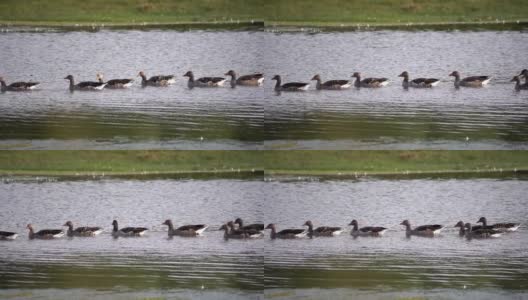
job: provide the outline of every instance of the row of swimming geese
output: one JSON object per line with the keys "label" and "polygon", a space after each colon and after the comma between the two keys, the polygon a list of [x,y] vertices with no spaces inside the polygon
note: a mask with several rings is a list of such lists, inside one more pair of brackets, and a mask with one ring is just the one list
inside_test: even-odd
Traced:
{"label": "row of swimming geese", "polygon": [[[220,227],[224,232],[224,239],[236,239],[259,238],[264,236],[263,232],[266,228],[271,230],[270,239],[280,238],[285,239],[325,236],[336,236],[344,232],[344,228],[340,227],[322,226],[315,228],[311,221],[306,221],[303,225],[308,227],[304,229],[285,229],[278,232],[274,223],[264,226],[264,224],[256,224],[244,225],[242,218],[237,218],[234,222],[230,221]],[[506,232],[516,231],[521,223],[499,223],[488,225],[486,217],[481,217],[477,222],[483,225],[474,225],[460,221],[453,227],[459,227],[459,235],[469,238],[483,238],[498,237]],[[103,227],[91,227],[87,226],[74,228],[72,221],[68,221],[62,226],[69,227],[65,233],[62,229],[45,229],[35,232],[31,224],[27,225],[29,239],[51,239],[60,238],[66,235],[70,237],[91,237],[96,236],[103,232]],[[168,237],[179,236],[190,237],[201,236],[208,226],[204,224],[185,225],[175,228],[172,222],[169,218],[161,224],[168,226]],[[408,219],[399,224],[405,226],[407,235],[425,236],[432,237],[437,236],[445,226],[436,224],[418,226],[413,228]],[[356,237],[361,236],[369,236],[378,237],[383,235],[388,228],[376,226],[359,227],[357,220],[352,220],[348,226],[352,226],[351,235]],[[112,233],[113,237],[142,237],[149,229],[145,227],[129,227],[119,228],[117,220],[113,220],[112,224],[113,228]],[[17,233],[4,231],[0,231],[0,240],[13,240],[17,238]]]}
{"label": "row of swimming geese", "polygon": [[[356,72],[351,76],[356,79],[352,84],[352,80],[336,80],[322,81],[320,75],[315,75],[311,80],[316,82],[316,90],[340,90],[349,88],[353,85],[357,88],[377,88],[385,86],[390,82],[388,78],[362,78],[360,72]],[[104,81],[103,75],[97,74],[97,81],[85,81],[76,83],[73,76],[69,75],[64,78],[69,81],[69,88],[71,91],[78,90],[101,90],[105,88],[118,89],[131,87],[133,83],[134,79],[115,79]],[[238,77],[235,71],[231,70],[224,74],[231,77],[230,84],[234,89],[237,85],[250,86],[261,86],[264,81],[264,75],[260,73],[245,75]],[[192,71],[188,71],[183,76],[188,78],[188,88],[201,87],[216,87],[223,86],[226,81],[225,77],[201,77],[196,80]],[[491,76],[473,76],[462,78],[458,71],[454,71],[449,75],[455,78],[454,84],[456,88],[463,87],[481,87],[488,84],[491,79]],[[417,88],[431,88],[439,84],[440,80],[435,78],[422,78],[409,79],[409,73],[405,71],[398,76],[403,78],[402,86],[406,89],[410,87]],[[148,78],[142,70],[138,75],[141,79],[141,83],[142,87],[151,86],[161,87],[173,84],[176,80],[174,75],[158,75]],[[311,83],[301,82],[290,82],[282,84],[281,75],[276,75],[271,79],[276,81],[275,90],[280,91],[305,91],[309,89]],[[35,89],[39,84],[39,82],[15,82],[7,85],[3,78],[0,76],[1,91],[23,91]],[[528,69],[523,69],[519,75],[513,77],[511,81],[515,83],[515,90],[528,90]],[[525,82],[521,83],[521,77],[525,77]]]}

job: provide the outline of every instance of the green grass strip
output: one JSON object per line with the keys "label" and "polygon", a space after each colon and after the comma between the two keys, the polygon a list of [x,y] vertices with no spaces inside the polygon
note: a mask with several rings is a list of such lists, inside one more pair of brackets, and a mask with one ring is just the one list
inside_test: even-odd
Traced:
{"label": "green grass strip", "polygon": [[117,175],[121,176],[132,175],[174,174],[189,173],[232,173],[264,171],[266,175],[373,175],[396,174],[486,173],[517,172],[528,170],[528,151],[369,151],[365,150],[355,151],[318,151],[312,150],[282,151],[143,151],[14,151],[0,151],[0,175],[57,176]]}

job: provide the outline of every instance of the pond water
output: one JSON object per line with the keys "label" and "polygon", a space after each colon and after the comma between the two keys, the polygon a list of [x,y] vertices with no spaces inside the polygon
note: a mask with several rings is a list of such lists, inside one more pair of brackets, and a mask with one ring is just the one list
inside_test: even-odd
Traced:
{"label": "pond water", "polygon": [[[528,210],[526,178],[521,177],[493,179],[427,179],[392,180],[384,179],[295,181],[291,180],[152,180],[36,181],[4,180],[0,187],[0,200],[4,205],[0,213],[0,229],[18,231],[21,235],[16,241],[0,243],[1,295],[34,299],[41,295],[53,295],[60,298],[83,297],[123,297],[141,295],[148,297],[253,298],[279,298],[306,297],[343,299],[360,296],[375,299],[399,296],[441,298],[503,298],[528,296],[528,232],[525,221]],[[308,218],[317,225],[345,226],[354,218],[362,225],[378,225],[390,228],[383,238],[354,238],[346,232],[337,237],[291,240],[269,240],[269,231],[263,239],[247,241],[224,241],[218,227],[224,222],[239,216],[248,222],[275,222],[279,228],[300,228]],[[103,226],[107,232],[95,238],[65,238],[51,241],[27,240],[25,226],[30,221],[38,228],[59,228],[68,218],[78,224]],[[486,216],[490,222],[508,221],[523,222],[519,230],[496,239],[480,240],[461,239],[453,226],[459,219],[473,223],[481,216]],[[165,229],[160,224],[169,217],[177,224],[206,222],[210,227],[201,238],[167,238]],[[405,237],[403,226],[398,225],[405,218],[414,224],[439,223],[448,226],[438,238]],[[113,239],[109,234],[114,217],[124,226],[148,226],[150,230],[146,237]]]}
{"label": "pond water", "polygon": [[[262,31],[103,31],[94,32],[0,32],[0,59],[3,63],[0,72],[10,82],[17,80],[33,80],[42,82],[41,89],[30,93],[5,93],[0,95],[0,148],[7,149],[528,149],[528,92],[514,92],[510,79],[528,65],[528,59],[521,51],[528,42],[528,31],[382,31],[310,33],[282,33]],[[392,81],[386,88],[337,91],[310,91],[303,93],[274,93],[271,75],[280,74],[284,81],[307,81],[318,72],[323,80],[348,78],[355,70],[372,77],[387,77]],[[240,73],[263,72],[267,78],[262,88],[187,89],[184,73],[192,69],[197,76],[222,76],[230,68]],[[101,92],[68,92],[65,76],[72,73],[78,80],[93,80],[99,71],[107,78],[136,78],[136,86],[126,90],[105,90]],[[456,90],[448,73],[457,69],[463,75],[491,75],[493,80],[487,88]],[[406,69],[412,77],[435,77],[442,80],[437,88],[403,90],[398,75]],[[167,88],[140,88],[137,74],[141,69],[149,75],[175,74],[178,82]]]}
{"label": "pond water", "polygon": [[[16,182],[0,184],[0,200],[5,208],[1,212],[0,222],[2,230],[11,230],[20,233],[18,240],[0,242],[1,296],[22,294],[24,299],[46,295],[65,299],[91,297],[137,297],[142,294],[146,297],[196,297],[213,299],[220,298],[229,299],[236,298],[259,297],[263,288],[263,250],[265,239],[247,241],[223,240],[223,231],[218,230],[222,223],[237,217],[243,217],[248,222],[262,221],[262,213],[260,182],[233,180],[194,181],[162,180],[141,181],[135,180],[100,180],[102,181]],[[67,220],[71,220],[78,226],[102,226],[106,231],[96,238],[65,238],[57,240],[28,240],[25,225],[32,222],[36,230],[47,228],[60,228]],[[175,225],[206,223],[210,226],[202,238],[167,238],[166,226],[160,225],[168,218],[172,219]],[[144,238],[111,238],[111,223],[113,219],[119,220],[120,226],[144,226],[150,229]]]}

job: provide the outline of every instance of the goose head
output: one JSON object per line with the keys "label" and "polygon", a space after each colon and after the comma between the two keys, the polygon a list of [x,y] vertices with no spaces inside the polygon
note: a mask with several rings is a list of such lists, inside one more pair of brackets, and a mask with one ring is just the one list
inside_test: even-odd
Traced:
{"label": "goose head", "polygon": [[172,224],[172,221],[169,219],[165,220],[161,225],[165,225],[170,226],[168,225]]}
{"label": "goose head", "polygon": [[479,223],[486,223],[486,218],[484,217],[480,217],[478,221],[476,222]]}
{"label": "goose head", "polygon": [[410,224],[409,220],[405,220],[401,222],[400,225],[409,226],[410,226]]}
{"label": "goose head", "polygon": [[402,77],[407,78],[409,77],[409,75],[407,71],[402,72],[399,76],[398,74],[398,77]]}
{"label": "goose head", "polygon": [[142,71],[140,71],[137,76],[140,77],[145,77],[145,73]]}
{"label": "goose head", "polygon": [[274,75],[271,80],[280,80],[281,79],[280,75]]}
{"label": "goose head", "polygon": [[193,72],[192,71],[188,71],[182,76],[185,77],[193,77]]}
{"label": "goose head", "polygon": [[313,227],[313,223],[309,220],[307,221],[302,225],[304,226]]}
{"label": "goose head", "polygon": [[461,228],[465,227],[465,223],[464,225],[463,221],[458,221],[454,227],[458,227]]}
{"label": "goose head", "polygon": [[73,80],[73,76],[72,75],[68,75],[63,79],[69,80]]}
{"label": "goose head", "polygon": [[267,225],[265,229],[275,229],[275,224],[271,223]]}
{"label": "goose head", "polygon": [[460,75],[458,71],[453,71],[453,72],[449,74],[449,76],[460,77]]}
{"label": "goose head", "polygon": [[357,226],[358,224],[358,223],[355,219],[353,220],[349,223],[349,226]]}
{"label": "goose head", "polygon": [[32,224],[27,224],[26,228],[30,230],[33,230]]}
{"label": "goose head", "polygon": [[113,226],[117,226],[118,224],[119,223],[115,220],[113,220],[112,224]]}
{"label": "goose head", "polygon": [[229,70],[228,72],[223,75],[227,76],[231,76],[235,77],[236,75],[235,71],[233,70]]}
{"label": "goose head", "polygon": [[526,79],[528,76],[528,69],[523,69],[519,75],[520,76],[524,76]]}
{"label": "goose head", "polygon": [[311,80],[321,80],[321,79],[319,74],[317,74],[313,76]]}
{"label": "goose head", "polygon": [[241,218],[236,218],[234,222],[234,224],[239,224],[237,225],[242,226],[243,222]]}
{"label": "goose head", "polygon": [[63,226],[64,226],[71,227],[69,226],[73,227],[73,223],[71,221],[67,221]]}
{"label": "goose head", "polygon": [[360,72],[354,72],[351,77],[356,78],[360,78],[361,75]]}

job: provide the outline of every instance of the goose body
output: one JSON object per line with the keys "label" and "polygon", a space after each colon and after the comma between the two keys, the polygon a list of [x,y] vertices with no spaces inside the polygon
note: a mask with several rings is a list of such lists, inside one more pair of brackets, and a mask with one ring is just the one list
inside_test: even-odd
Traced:
{"label": "goose body", "polygon": [[247,75],[243,75],[239,77],[237,77],[236,71],[230,70],[228,72],[223,75],[227,76],[231,76],[231,79],[230,84],[232,88],[236,87],[236,85],[251,86],[260,86],[263,84],[264,80],[264,75],[261,73],[256,73]]}
{"label": "goose body", "polygon": [[514,76],[511,81],[511,82],[515,82],[515,90],[519,91],[522,90],[528,90],[528,83],[521,84],[521,81],[519,76]]}
{"label": "goose body", "polygon": [[237,218],[234,222],[235,225],[238,225],[238,228],[241,229],[246,230],[250,230],[263,231],[264,229],[264,224],[257,223],[255,224],[245,225],[244,227],[243,222],[244,221],[240,218]]}
{"label": "goose body", "polygon": [[466,223],[465,226],[466,230],[465,234],[467,238],[492,238],[499,237],[503,234],[501,233],[503,232],[492,229],[481,228],[479,229],[474,229],[470,223]]}
{"label": "goose body", "polygon": [[14,232],[2,231],[0,231],[0,240],[13,240],[17,238],[18,234]]}
{"label": "goose body", "polygon": [[319,90],[325,89],[328,90],[338,90],[350,88],[352,84],[349,80],[330,80],[323,83],[321,79],[319,74],[317,74],[310,80],[316,80],[316,89]]}
{"label": "goose body", "polygon": [[457,88],[461,86],[466,87],[481,87],[488,84],[492,77],[488,76],[474,76],[466,77],[462,79],[460,78],[460,74],[458,71],[454,71],[448,76],[452,76],[456,78],[454,84]]}
{"label": "goose body", "polygon": [[[131,86],[134,80],[132,79],[114,79],[106,81],[106,88],[117,89],[127,88]],[[103,79],[104,78],[102,74],[97,74],[97,78],[98,82],[103,83],[105,83]]]}
{"label": "goose body", "polygon": [[376,88],[386,86],[389,82],[390,81],[386,78],[369,78],[361,79],[361,75],[359,72],[356,72],[351,76],[356,79],[353,85],[357,88],[363,87],[370,88]]}
{"label": "goose body", "polygon": [[177,228],[174,228],[172,221],[169,219],[162,223],[162,225],[167,225],[168,227],[168,236],[197,236],[202,234],[208,227],[208,226],[204,224],[192,225],[184,225]]}
{"label": "goose body", "polygon": [[235,223],[234,223],[231,221],[230,220],[227,224],[232,232],[242,232],[246,234],[246,237],[251,238],[260,238],[264,236],[264,235],[262,232],[262,230],[259,230],[255,228],[250,227],[242,228],[239,227],[237,230],[235,227]]}
{"label": "goose body", "polygon": [[230,224],[225,224],[221,226],[219,230],[224,230],[224,239],[228,240],[229,239],[245,239],[249,237],[249,236],[245,231],[241,230],[234,230],[228,225]]}
{"label": "goose body", "polygon": [[92,237],[98,235],[104,231],[101,227],[86,227],[88,226],[74,228],[73,224],[71,221],[67,221],[63,226],[69,227],[68,228],[67,233],[66,231],[67,236],[72,237],[76,236],[77,237]]}
{"label": "goose body", "polygon": [[282,239],[291,239],[307,237],[308,231],[303,229],[285,229],[278,232],[276,232],[276,228],[275,224],[270,224],[265,228],[267,229],[271,229],[271,236],[270,234],[271,239],[281,238]]}
{"label": "goose body", "polygon": [[44,229],[37,232],[34,232],[34,230],[31,224],[27,224],[27,228],[29,231],[29,236],[28,234],[29,239],[51,239],[60,238],[64,236],[64,231],[60,229]]}
{"label": "goose body", "polygon": [[314,229],[313,223],[309,220],[305,222],[303,226],[308,226],[308,235],[311,236],[328,236],[326,237],[336,236],[342,233],[343,232],[343,228],[339,227],[321,226]]}
{"label": "goose body", "polygon": [[[460,236],[464,236],[467,232],[466,223],[462,222],[464,221],[460,221],[456,223],[455,228],[459,227],[459,234]],[[492,226],[485,226],[477,225],[473,226],[472,224],[472,230],[489,229],[493,229]]]}
{"label": "goose body", "polygon": [[102,90],[106,85],[106,83],[102,82],[96,82],[88,81],[82,82],[75,84],[73,75],[69,75],[64,78],[64,79],[69,80],[69,88],[71,91],[76,90]]}
{"label": "goose body", "polygon": [[496,223],[491,225],[487,225],[487,220],[485,217],[481,217],[477,222],[477,223],[481,223],[484,228],[491,229],[499,231],[508,232],[516,231],[520,226],[520,223],[512,223],[514,222],[506,223]]}
{"label": "goose body", "polygon": [[353,226],[353,228],[351,232],[351,235],[356,236],[381,236],[386,232],[387,228],[379,226],[368,226],[359,228],[358,223],[356,220],[352,220],[350,224],[349,225]]}
{"label": "goose body", "polygon": [[291,82],[283,84],[281,84],[281,78],[279,75],[275,75],[272,79],[272,80],[276,80],[275,90],[278,91],[305,91],[309,89],[309,83],[297,82]]}
{"label": "goose body", "polygon": [[112,223],[113,227],[112,235],[115,237],[139,237],[144,235],[148,230],[147,228],[143,227],[127,227],[119,229],[118,224],[118,223],[115,219]]}
{"label": "goose body", "polygon": [[400,225],[402,225],[406,226],[406,234],[408,235],[429,236],[433,236],[439,234],[444,227],[443,225],[433,224],[435,225],[423,225],[413,228],[412,228],[410,223],[408,220],[404,220]]}
{"label": "goose body", "polygon": [[10,91],[26,91],[35,89],[40,83],[38,82],[15,82],[8,85],[6,83],[3,78],[4,77],[0,77],[0,88],[1,92]]}
{"label": "goose body", "polygon": [[194,75],[192,71],[188,71],[182,76],[190,78],[188,80],[188,86],[189,88],[198,87],[218,87],[223,86],[224,82],[225,84],[226,79],[222,77],[203,77],[196,79],[195,80]]}
{"label": "goose body", "polygon": [[436,86],[440,81],[439,79],[433,78],[417,78],[410,80],[409,79],[409,75],[407,71],[404,71],[398,76],[403,78],[402,86],[406,89],[410,87],[419,88],[430,88]]}
{"label": "goose body", "polygon": [[160,87],[167,86],[171,84],[175,83],[176,79],[175,79],[174,75],[161,75],[153,76],[147,79],[146,74],[142,71],[140,71],[138,75],[138,76],[142,78],[142,82],[141,83],[143,87],[149,86]]}

